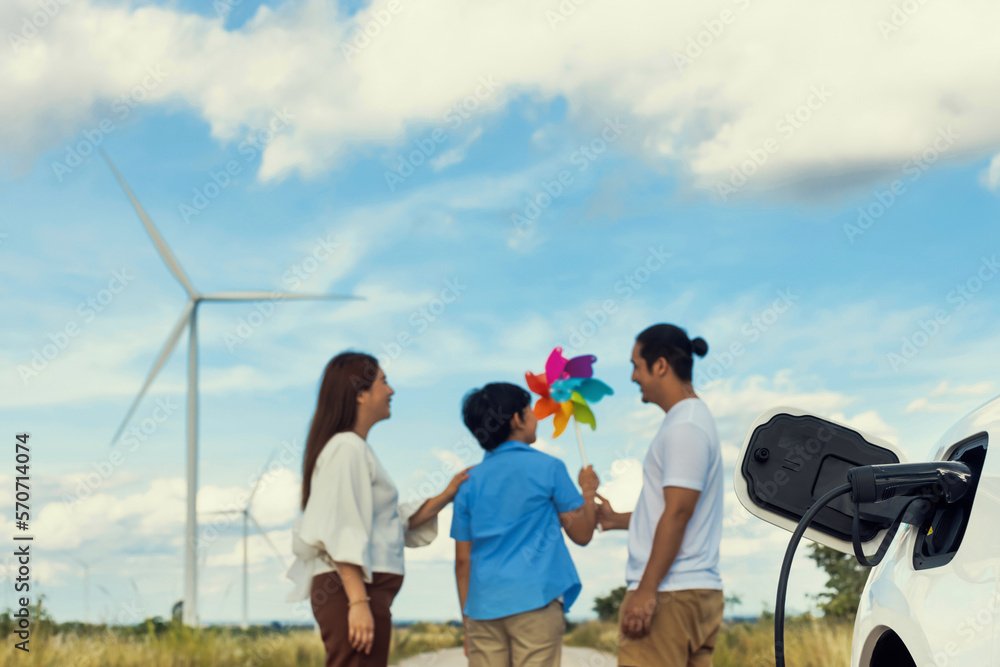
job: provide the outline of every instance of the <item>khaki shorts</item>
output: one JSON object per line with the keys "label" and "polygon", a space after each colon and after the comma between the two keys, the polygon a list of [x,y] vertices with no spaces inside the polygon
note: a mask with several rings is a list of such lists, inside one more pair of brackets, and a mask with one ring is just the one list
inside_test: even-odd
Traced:
{"label": "khaki shorts", "polygon": [[[723,616],[724,597],[722,590],[704,589],[657,592],[658,605],[648,634],[640,639],[628,639],[619,633],[618,666],[626,667],[711,667],[714,647]],[[628,591],[622,603],[622,611],[633,592]],[[621,610],[619,616],[619,629],[621,626]]]}
{"label": "khaki shorts", "polygon": [[492,620],[466,619],[466,636],[468,640],[468,667],[550,667],[560,664],[561,657],[562,639],[565,629],[565,621],[562,602],[554,600],[545,607]]}

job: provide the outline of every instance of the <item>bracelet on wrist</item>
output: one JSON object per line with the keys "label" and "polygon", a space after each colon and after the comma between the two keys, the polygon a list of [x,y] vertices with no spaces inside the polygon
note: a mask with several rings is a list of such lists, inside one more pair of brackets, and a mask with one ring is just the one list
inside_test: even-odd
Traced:
{"label": "bracelet on wrist", "polygon": [[370,601],[371,599],[370,597],[366,597],[361,599],[353,601],[349,601],[348,606],[351,607],[357,604],[366,603]]}

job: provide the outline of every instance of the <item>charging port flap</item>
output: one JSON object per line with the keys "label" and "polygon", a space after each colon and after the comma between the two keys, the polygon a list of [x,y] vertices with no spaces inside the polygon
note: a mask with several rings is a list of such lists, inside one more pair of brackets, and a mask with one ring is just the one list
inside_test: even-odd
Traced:
{"label": "charging port flap", "polygon": [[[892,464],[904,462],[901,452],[889,442],[793,407],[780,407],[766,411],[757,418],[749,430],[734,477],[734,484],[738,499],[751,514],[791,532],[816,500],[832,489],[847,482],[847,471],[856,466]],[[848,495],[836,499],[818,513],[804,537],[849,554],[853,554],[851,535],[854,506]],[[902,510],[907,498],[860,505],[860,534],[864,554],[874,554],[886,530]]]}

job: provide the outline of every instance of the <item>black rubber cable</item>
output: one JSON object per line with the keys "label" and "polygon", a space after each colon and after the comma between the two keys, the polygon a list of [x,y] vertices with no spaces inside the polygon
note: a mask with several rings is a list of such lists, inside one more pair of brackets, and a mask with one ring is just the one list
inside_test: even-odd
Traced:
{"label": "black rubber cable", "polygon": [[852,542],[856,559],[864,567],[873,567],[879,564],[885,556],[905,513],[911,504],[917,501],[926,499],[932,500],[936,497],[929,495],[914,497],[903,506],[886,533],[875,555],[869,560],[864,553],[860,537],[860,504],[855,500],[854,507],[854,515],[852,521]]}
{"label": "black rubber cable", "polygon": [[851,491],[852,484],[846,483],[831,490],[817,500],[800,520],[788,544],[779,576],[774,618],[775,626],[775,653],[776,667],[785,667],[784,652],[784,618],[787,584],[794,554],[798,544],[809,525],[817,514],[832,500]]}

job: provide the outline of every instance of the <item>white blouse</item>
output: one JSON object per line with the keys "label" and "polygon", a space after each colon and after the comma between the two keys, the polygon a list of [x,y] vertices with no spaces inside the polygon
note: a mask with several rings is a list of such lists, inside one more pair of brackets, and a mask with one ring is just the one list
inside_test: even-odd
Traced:
{"label": "white blouse", "polygon": [[295,588],[285,600],[291,602],[309,598],[312,576],[337,570],[335,561],[352,563],[361,567],[364,582],[371,583],[373,571],[404,575],[403,548],[429,545],[437,535],[437,516],[412,530],[407,529],[409,519],[424,502],[419,501],[398,505],[397,489],[366,440],[350,430],[334,435],[319,454],[311,479],[310,495],[301,517],[296,519],[292,530],[293,550],[296,560],[285,575],[295,583]]}

